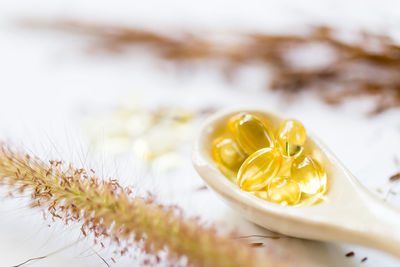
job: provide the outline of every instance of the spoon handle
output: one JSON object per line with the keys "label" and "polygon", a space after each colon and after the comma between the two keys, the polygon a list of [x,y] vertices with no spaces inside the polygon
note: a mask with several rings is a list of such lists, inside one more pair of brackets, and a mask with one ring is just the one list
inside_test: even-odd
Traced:
{"label": "spoon handle", "polygon": [[367,204],[364,211],[357,214],[353,214],[352,217],[356,217],[358,222],[353,229],[353,235],[351,233],[349,242],[363,245],[385,251],[400,258],[400,212],[382,201],[374,198],[369,198],[366,201]]}

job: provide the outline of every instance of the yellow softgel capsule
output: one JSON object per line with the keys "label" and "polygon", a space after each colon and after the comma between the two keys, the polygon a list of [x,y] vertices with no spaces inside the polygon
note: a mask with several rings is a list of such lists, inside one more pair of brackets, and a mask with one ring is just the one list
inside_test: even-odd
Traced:
{"label": "yellow softgel capsule", "polygon": [[268,196],[268,192],[265,190],[260,190],[262,191],[257,191],[251,192],[253,195],[264,200],[269,200]]}
{"label": "yellow softgel capsule", "polygon": [[298,121],[294,119],[288,119],[283,122],[280,127],[277,134],[277,140],[280,145],[282,150],[283,156],[288,157],[293,157],[297,156],[301,153],[304,143],[306,139],[306,132],[302,124]]}
{"label": "yellow softgel capsule", "polygon": [[288,177],[276,177],[271,180],[268,184],[267,191],[268,195],[268,199],[272,202],[280,204],[285,206],[288,205],[294,205],[300,201],[301,195],[301,191],[298,183],[292,179]]}
{"label": "yellow softgel capsule", "polygon": [[255,116],[247,113],[239,113],[231,118],[228,123],[228,127],[231,133],[242,148],[249,155],[262,148],[270,147],[274,146],[273,134],[269,126]]}
{"label": "yellow softgel capsule", "polygon": [[235,181],[237,172],[244,161],[246,157],[245,153],[242,151],[236,142],[229,138],[223,138],[216,141],[213,148],[213,156],[218,165],[219,169],[229,178],[233,181]]}
{"label": "yellow softgel capsule", "polygon": [[309,156],[302,155],[294,160],[291,169],[291,178],[299,184],[301,191],[307,194],[311,194],[324,193],[326,189],[326,185],[327,181],[326,172],[316,160]]}
{"label": "yellow softgel capsule", "polygon": [[275,177],[279,170],[282,161],[282,157],[280,151],[274,148],[263,148],[250,155],[243,163],[238,172],[237,177],[237,183],[242,190],[249,191],[255,191],[260,190],[266,186],[268,182],[271,178]]}

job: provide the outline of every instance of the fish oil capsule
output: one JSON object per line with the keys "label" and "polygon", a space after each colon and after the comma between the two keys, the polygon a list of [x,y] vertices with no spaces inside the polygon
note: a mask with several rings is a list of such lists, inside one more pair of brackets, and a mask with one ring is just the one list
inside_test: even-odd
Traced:
{"label": "fish oil capsule", "polygon": [[291,178],[299,184],[301,191],[307,194],[325,193],[327,180],[325,171],[317,161],[310,156],[300,156],[294,160],[291,169]]}
{"label": "fish oil capsule", "polygon": [[260,190],[265,187],[270,179],[274,177],[278,172],[282,161],[282,157],[280,151],[274,148],[263,148],[250,155],[243,163],[239,170],[237,177],[237,183],[242,190],[249,191],[255,191]]}
{"label": "fish oil capsule", "polygon": [[257,191],[251,192],[253,195],[264,200],[269,200],[268,197],[268,192],[265,190],[259,190],[261,191]]}
{"label": "fish oil capsule", "polygon": [[241,150],[236,142],[229,138],[223,138],[225,139],[220,139],[215,142],[213,149],[213,156],[218,165],[219,169],[223,172],[223,174],[229,178],[234,182],[236,179],[236,174],[246,157],[246,155]]}
{"label": "fish oil capsule", "polygon": [[280,145],[282,150],[283,156],[288,157],[293,157],[297,156],[301,153],[304,143],[306,139],[306,132],[303,126],[299,121],[292,119],[288,119],[283,122],[279,128],[277,136],[277,140]]}
{"label": "fish oil capsule", "polygon": [[279,170],[279,171],[276,176],[281,176],[290,177],[291,167],[292,166],[293,158],[287,157],[282,156],[282,161],[281,166]]}
{"label": "fish oil capsule", "polygon": [[268,199],[272,202],[280,204],[285,206],[288,205],[294,205],[299,202],[301,195],[301,191],[298,183],[292,179],[288,177],[276,177],[271,180],[268,184],[267,191],[268,195]]}
{"label": "fish oil capsule", "polygon": [[247,113],[241,113],[234,116],[230,119],[228,123],[228,127],[231,133],[244,151],[249,155],[253,153],[262,148],[270,147],[274,146],[273,134],[268,125],[267,125],[255,116],[251,115]]}

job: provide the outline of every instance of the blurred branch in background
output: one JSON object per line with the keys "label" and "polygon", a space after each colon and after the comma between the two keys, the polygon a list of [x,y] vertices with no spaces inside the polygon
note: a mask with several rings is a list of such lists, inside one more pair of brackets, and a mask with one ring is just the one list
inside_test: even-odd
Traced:
{"label": "blurred branch in background", "polygon": [[269,88],[293,94],[306,90],[316,91],[327,103],[336,104],[349,97],[372,96],[376,97],[376,106],[372,113],[376,114],[391,108],[400,106],[400,47],[388,36],[369,33],[362,31],[350,34],[350,41],[341,31],[322,26],[313,28],[303,34],[295,35],[282,35],[254,33],[248,33],[233,35],[234,41],[213,40],[202,35],[184,33],[168,35],[151,31],[120,26],[106,25],[64,20],[57,21],[24,21],[25,26],[42,29],[53,29],[86,36],[94,38],[95,48],[99,51],[115,53],[126,53],[131,47],[146,46],[159,57],[167,61],[200,63],[207,61],[222,61],[228,69],[228,74],[244,65],[257,64],[265,68],[271,78]]}

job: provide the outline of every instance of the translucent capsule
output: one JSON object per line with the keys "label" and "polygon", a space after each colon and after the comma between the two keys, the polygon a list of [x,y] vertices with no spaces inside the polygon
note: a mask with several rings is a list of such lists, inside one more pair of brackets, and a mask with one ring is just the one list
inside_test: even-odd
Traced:
{"label": "translucent capsule", "polygon": [[301,156],[295,159],[292,165],[291,170],[291,178],[295,180],[299,184],[301,191],[305,193],[310,194],[324,193],[326,189],[327,178],[324,170],[317,161],[310,156]]}
{"label": "translucent capsule", "polygon": [[215,142],[213,149],[213,155],[215,160],[218,164],[219,169],[223,172],[223,174],[235,182],[236,174],[246,157],[246,155],[241,150],[236,142],[229,138],[224,139],[220,139]]}
{"label": "translucent capsule", "polygon": [[253,195],[264,200],[269,200],[268,197],[268,192],[265,190],[260,190],[262,191],[257,191],[251,192]]}
{"label": "translucent capsule", "polygon": [[158,157],[164,154],[169,152],[174,151],[179,144],[179,138],[171,128],[165,125],[157,125],[152,127],[144,134],[134,140],[132,148],[134,154],[139,157],[146,160],[153,160]]}
{"label": "translucent capsule", "polygon": [[273,148],[263,148],[250,155],[244,162],[240,168],[237,177],[237,183],[242,190],[249,191],[255,191],[260,190],[266,186],[268,182],[271,178],[275,177],[279,170],[281,165],[282,159],[281,153],[277,149]]}
{"label": "translucent capsule", "polygon": [[245,113],[240,113],[230,119],[228,123],[229,130],[244,151],[249,155],[262,148],[270,147],[274,146],[273,134],[268,125],[267,125],[255,116]]}
{"label": "translucent capsule", "polygon": [[271,180],[268,184],[267,191],[268,195],[268,199],[272,202],[280,204],[285,206],[288,205],[294,205],[299,202],[301,195],[301,191],[298,183],[288,177],[276,177]]}
{"label": "translucent capsule", "polygon": [[277,136],[277,140],[281,147],[283,155],[287,157],[293,157],[297,156],[301,153],[303,145],[306,139],[306,132],[302,124],[298,121],[293,119],[289,119],[284,121],[279,128]]}
{"label": "translucent capsule", "polygon": [[295,158],[287,157],[282,157],[282,161],[281,166],[279,170],[279,171],[276,176],[285,176],[290,177],[292,163],[294,159]]}

